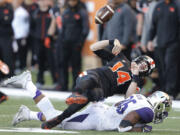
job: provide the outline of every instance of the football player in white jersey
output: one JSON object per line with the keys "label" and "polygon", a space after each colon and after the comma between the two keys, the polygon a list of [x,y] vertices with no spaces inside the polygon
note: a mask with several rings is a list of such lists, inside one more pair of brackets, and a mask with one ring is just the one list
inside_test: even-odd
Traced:
{"label": "football player in white jersey", "polygon": [[[164,118],[166,118],[171,107],[171,101],[169,97],[166,93],[158,91],[153,94],[147,98],[140,94],[135,94],[137,90],[136,91],[137,85],[137,80],[133,80],[130,85],[126,93],[126,99],[112,106],[105,105],[104,103],[99,102],[95,103],[91,103],[85,110],[76,113],[70,117],[66,119],[58,126],[64,129],[83,130],[116,130],[120,132],[134,131],[135,132],[150,132],[152,129],[152,127],[145,124],[153,122],[156,123],[162,122]],[[43,95],[41,91],[37,90],[36,86],[32,82],[31,78],[31,74],[28,70],[20,75],[11,78],[4,82],[4,84],[18,84],[28,91],[34,100],[37,106],[42,112],[34,112],[30,110],[25,106],[21,106],[18,113],[15,116],[13,120],[13,126],[23,121],[28,120],[37,120],[46,121],[50,120],[58,115],[62,113],[62,112],[55,109],[49,99]],[[138,68],[136,63],[132,62],[131,66],[131,70],[133,74],[138,74]]]}

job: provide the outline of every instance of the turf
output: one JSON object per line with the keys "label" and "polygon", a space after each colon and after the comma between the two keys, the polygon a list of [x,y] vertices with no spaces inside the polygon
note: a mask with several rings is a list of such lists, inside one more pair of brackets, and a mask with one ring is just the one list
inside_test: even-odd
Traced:
{"label": "turf", "polygon": [[[10,97],[8,101],[2,104],[0,104],[0,129],[9,129],[13,128],[11,125],[11,123],[13,116],[18,110],[18,109],[22,103],[23,104],[35,111],[39,111],[38,110],[33,101],[29,98],[25,99],[19,98]],[[127,135],[131,134],[136,135],[142,134],[149,135],[147,134],[158,135],[180,135],[179,122],[180,124],[180,112],[178,111],[172,110],[170,113],[170,117],[177,117],[174,119],[170,118],[166,119],[164,123],[163,124],[155,125],[153,126],[153,130],[154,129],[152,133],[122,133]],[[113,132],[105,131],[104,131],[77,131],[79,132],[78,135],[115,135],[120,133],[114,131]],[[16,126],[18,129],[18,127],[29,128],[29,127],[34,128],[39,128],[41,123],[42,122],[34,121],[26,121],[28,122],[24,122]],[[56,108],[61,110],[67,107],[66,106],[64,103],[65,102],[56,101],[52,100],[53,103],[55,107]],[[11,133],[5,132],[7,133],[0,132],[0,135],[22,135],[26,134],[28,135],[32,134],[39,135],[44,133]],[[55,135],[57,134],[53,134],[51,135]],[[47,133],[50,134],[52,133]]]}

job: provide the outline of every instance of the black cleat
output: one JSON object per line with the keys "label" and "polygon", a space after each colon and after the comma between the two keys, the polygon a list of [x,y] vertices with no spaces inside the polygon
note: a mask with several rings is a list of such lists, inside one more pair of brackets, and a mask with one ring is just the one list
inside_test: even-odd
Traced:
{"label": "black cleat", "polygon": [[8,100],[8,96],[6,95],[2,95],[0,98],[0,104],[7,100]]}
{"label": "black cleat", "polygon": [[62,122],[59,120],[58,121],[58,116],[53,119],[45,122],[41,124],[41,128],[43,129],[47,129],[47,130],[51,129],[55,127]]}

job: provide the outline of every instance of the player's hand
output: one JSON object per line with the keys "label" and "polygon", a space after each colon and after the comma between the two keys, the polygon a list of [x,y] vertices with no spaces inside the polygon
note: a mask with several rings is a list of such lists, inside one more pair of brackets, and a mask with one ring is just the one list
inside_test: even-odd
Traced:
{"label": "player's hand", "polygon": [[112,50],[112,52],[114,55],[118,55],[121,51],[122,50],[122,46],[117,38],[116,40],[115,38],[114,42],[114,46]]}
{"label": "player's hand", "polygon": [[147,48],[150,52],[154,51],[154,46],[152,41],[149,41],[147,47]]}
{"label": "player's hand", "polygon": [[135,62],[131,62],[131,71],[133,75],[139,75],[139,70],[138,66]]}
{"label": "player's hand", "polygon": [[147,52],[147,49],[145,45],[140,45],[142,51],[145,53]]}

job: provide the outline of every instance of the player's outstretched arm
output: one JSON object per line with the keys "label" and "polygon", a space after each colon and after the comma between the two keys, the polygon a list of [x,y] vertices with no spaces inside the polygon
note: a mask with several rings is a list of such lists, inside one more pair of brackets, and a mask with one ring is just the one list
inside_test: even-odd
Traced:
{"label": "player's outstretched arm", "polygon": [[140,123],[141,116],[140,118],[139,114],[135,111],[131,111],[133,112],[128,113],[125,117],[121,122],[118,128],[118,131],[121,132],[151,132],[152,128],[153,127],[143,124],[141,125],[143,126],[136,126],[136,124]]}
{"label": "player's outstretched arm", "polygon": [[90,46],[91,51],[95,51],[103,49],[107,46],[109,45],[109,40],[104,40],[96,42]]}
{"label": "player's outstretched arm", "polygon": [[123,47],[120,43],[118,39],[114,39],[116,40],[105,40],[99,41],[95,43],[90,46],[91,51],[95,51],[103,49],[109,45],[113,45],[112,53],[115,55],[117,55],[119,52],[120,54],[120,52],[123,48]]}

